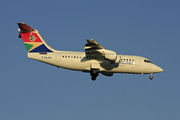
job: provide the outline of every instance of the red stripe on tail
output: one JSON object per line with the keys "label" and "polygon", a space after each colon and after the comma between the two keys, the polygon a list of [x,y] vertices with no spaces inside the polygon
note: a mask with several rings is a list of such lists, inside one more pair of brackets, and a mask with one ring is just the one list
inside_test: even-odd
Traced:
{"label": "red stripe on tail", "polygon": [[43,42],[41,40],[37,34],[38,33],[34,33],[29,32],[25,33],[20,33],[21,36],[23,40],[23,42]]}

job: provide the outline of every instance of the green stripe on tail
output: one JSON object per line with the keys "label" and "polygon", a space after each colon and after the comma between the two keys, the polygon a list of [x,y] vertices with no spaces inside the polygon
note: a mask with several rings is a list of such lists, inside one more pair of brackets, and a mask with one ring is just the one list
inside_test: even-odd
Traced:
{"label": "green stripe on tail", "polygon": [[25,43],[24,44],[25,46],[27,51],[29,51],[33,46],[33,45]]}

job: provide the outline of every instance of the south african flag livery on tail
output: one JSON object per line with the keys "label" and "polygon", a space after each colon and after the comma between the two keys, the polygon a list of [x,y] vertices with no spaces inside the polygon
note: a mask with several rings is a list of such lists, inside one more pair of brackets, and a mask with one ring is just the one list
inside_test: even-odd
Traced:
{"label": "south african flag livery on tail", "polygon": [[19,32],[20,32],[19,37],[22,38],[23,41],[26,48],[27,52],[52,52],[54,51],[54,49],[47,45],[43,38],[41,36],[38,31],[32,28],[26,24],[24,23],[18,23],[19,29],[20,27]]}

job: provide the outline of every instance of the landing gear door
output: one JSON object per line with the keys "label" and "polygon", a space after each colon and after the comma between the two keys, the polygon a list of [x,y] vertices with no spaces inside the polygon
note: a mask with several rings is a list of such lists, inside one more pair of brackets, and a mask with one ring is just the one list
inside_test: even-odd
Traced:
{"label": "landing gear door", "polygon": [[91,69],[100,69],[100,64],[91,64]]}

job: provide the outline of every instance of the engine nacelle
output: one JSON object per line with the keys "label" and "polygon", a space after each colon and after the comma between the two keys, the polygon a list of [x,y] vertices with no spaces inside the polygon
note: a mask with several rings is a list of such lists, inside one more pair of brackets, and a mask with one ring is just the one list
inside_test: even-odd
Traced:
{"label": "engine nacelle", "polygon": [[115,63],[120,63],[120,58],[118,56],[115,61]]}
{"label": "engine nacelle", "polygon": [[102,72],[100,73],[106,76],[113,76],[113,73],[109,72]]}
{"label": "engine nacelle", "polygon": [[111,61],[112,61],[116,60],[117,56],[116,52],[112,51],[107,51],[109,52],[105,52],[105,58]]}
{"label": "engine nacelle", "polygon": [[109,61],[113,64],[115,63],[119,63],[120,62],[120,58],[118,57],[116,52],[108,50],[106,51],[104,51],[104,55],[105,59]]}

